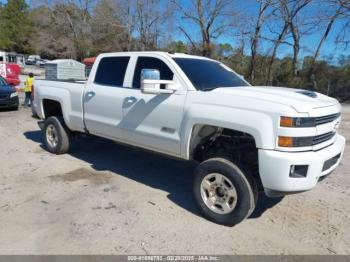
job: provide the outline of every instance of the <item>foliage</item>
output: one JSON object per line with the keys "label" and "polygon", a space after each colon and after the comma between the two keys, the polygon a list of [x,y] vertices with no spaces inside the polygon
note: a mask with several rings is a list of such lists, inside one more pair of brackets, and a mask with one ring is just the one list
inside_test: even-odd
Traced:
{"label": "foliage", "polygon": [[29,43],[30,36],[33,30],[32,25],[32,21],[28,6],[24,0],[8,0],[6,4],[0,9],[0,49],[7,51],[13,51],[17,52],[22,53],[30,52],[31,50]]}
{"label": "foliage", "polygon": [[[348,46],[348,34],[350,19],[350,8],[347,0],[256,0],[256,14],[249,14],[241,9],[239,0],[194,0],[186,4],[181,0],[163,1],[159,0],[54,0],[49,5],[44,1],[29,9],[25,0],[8,0],[6,4],[0,6],[0,50],[29,54],[34,53],[48,59],[63,58],[73,58],[78,60],[104,52],[143,50],[159,50],[209,56],[226,64],[242,75],[254,85],[271,85],[310,89],[337,97],[343,100],[350,100],[350,56],[346,54]],[[344,54],[335,62],[323,56],[322,47],[326,39],[335,43],[338,48],[343,48]],[[321,37],[306,47],[302,45],[301,39],[318,31]],[[339,33],[333,32],[337,21],[344,25]],[[290,50],[284,58],[280,53],[282,48]],[[305,51],[309,56],[301,57],[300,50]],[[317,4],[319,12],[314,11]]]}

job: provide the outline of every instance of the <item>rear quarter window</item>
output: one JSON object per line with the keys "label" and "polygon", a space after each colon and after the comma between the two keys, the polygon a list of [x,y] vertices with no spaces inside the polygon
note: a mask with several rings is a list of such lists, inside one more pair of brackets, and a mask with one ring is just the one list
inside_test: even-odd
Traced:
{"label": "rear quarter window", "polygon": [[94,81],[96,84],[105,85],[111,86],[122,87],[123,85],[125,74],[128,64],[130,57],[105,57],[100,60],[95,77],[95,81]]}

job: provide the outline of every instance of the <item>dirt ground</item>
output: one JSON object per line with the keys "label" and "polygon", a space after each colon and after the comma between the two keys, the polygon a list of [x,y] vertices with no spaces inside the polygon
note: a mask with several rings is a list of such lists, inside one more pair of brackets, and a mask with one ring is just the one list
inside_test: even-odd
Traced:
{"label": "dirt ground", "polygon": [[[129,148],[99,138],[83,137],[74,139],[71,153],[58,156],[46,152],[42,146],[42,135],[28,108],[17,111],[0,111],[0,254],[265,254],[350,254],[350,165],[349,142],[341,165],[331,176],[322,182],[312,191],[275,199],[260,196],[258,207],[251,217],[233,228],[221,226],[207,221],[198,214],[191,192],[191,167],[189,163],[170,159],[143,151]],[[340,131],[350,142],[350,105],[343,105],[343,119]]]}

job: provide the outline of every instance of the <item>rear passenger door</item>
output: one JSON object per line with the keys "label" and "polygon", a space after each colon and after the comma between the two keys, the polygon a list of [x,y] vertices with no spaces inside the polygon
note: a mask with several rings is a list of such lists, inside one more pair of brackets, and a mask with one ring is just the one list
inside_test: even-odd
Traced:
{"label": "rear passenger door", "polygon": [[120,126],[123,116],[124,88],[123,89],[125,74],[129,63],[130,57],[128,56],[112,56],[110,57],[104,57],[97,61],[97,69],[93,68],[91,75],[95,75],[95,79],[89,79],[83,95],[84,117],[85,125],[90,133],[104,137],[120,140],[122,136],[122,129]]}

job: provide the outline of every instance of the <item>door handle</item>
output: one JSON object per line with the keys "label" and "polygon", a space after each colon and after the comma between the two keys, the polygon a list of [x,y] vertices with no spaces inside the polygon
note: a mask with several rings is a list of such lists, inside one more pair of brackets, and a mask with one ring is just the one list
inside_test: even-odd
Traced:
{"label": "door handle", "polygon": [[91,91],[90,91],[86,93],[86,96],[89,98],[93,97],[95,94],[95,92]]}
{"label": "door handle", "polygon": [[128,103],[132,103],[138,100],[136,99],[138,98],[131,96],[126,98]]}

